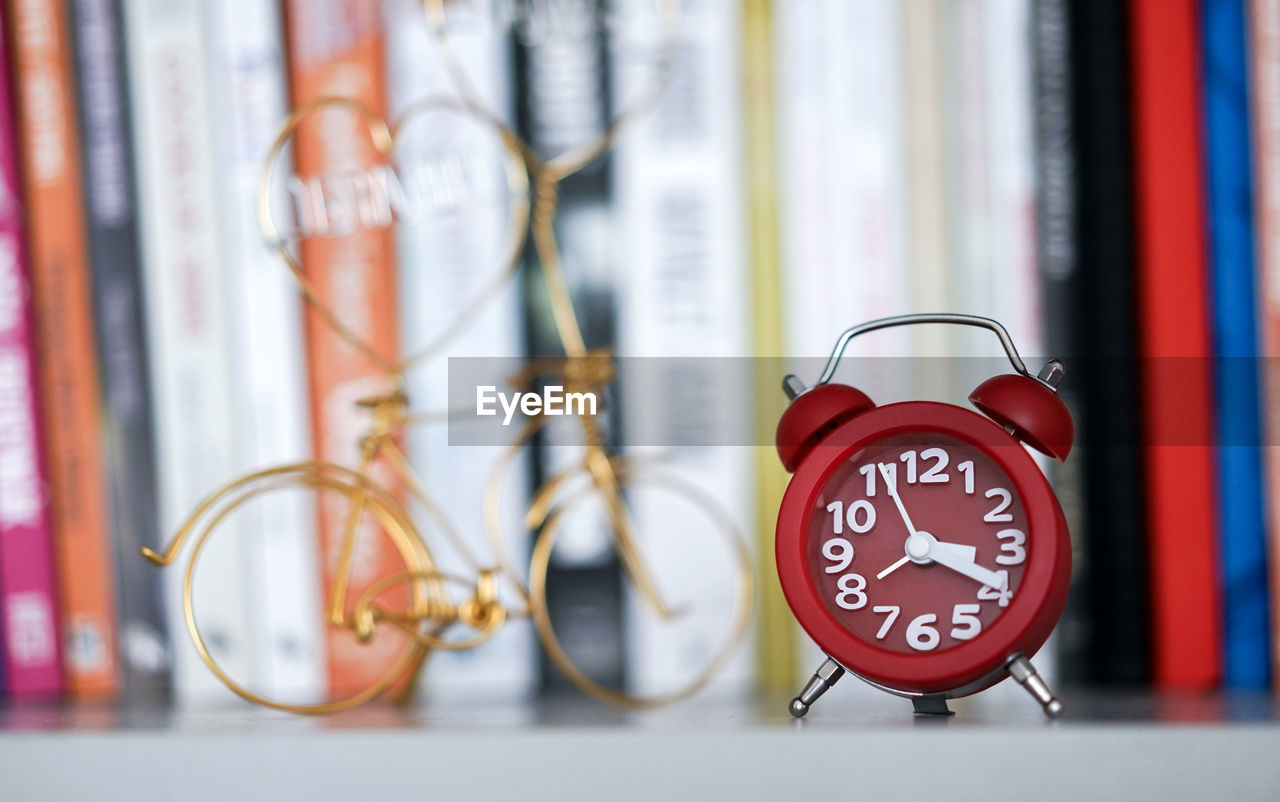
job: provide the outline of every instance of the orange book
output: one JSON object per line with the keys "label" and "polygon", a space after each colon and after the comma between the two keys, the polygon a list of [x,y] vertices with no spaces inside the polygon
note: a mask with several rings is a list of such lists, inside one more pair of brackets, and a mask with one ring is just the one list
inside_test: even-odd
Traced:
{"label": "orange book", "polygon": [[23,0],[9,5],[24,190],[27,204],[31,270],[45,429],[44,434],[51,488],[63,638],[63,661],[69,693],[78,698],[107,698],[118,690],[119,672],[115,644],[115,597],[99,425],[100,402],[91,301],[91,277],[85,235],[83,195],[66,4],[55,0]]}
{"label": "orange book", "polygon": [[[319,98],[340,96],[355,98],[379,115],[386,115],[383,31],[378,0],[287,0],[287,13],[293,104],[296,109]],[[312,236],[299,243],[303,271],[319,297],[349,329],[379,354],[392,358],[398,350],[392,233],[387,228],[360,228],[331,238]],[[390,378],[366,357],[342,341],[314,307],[306,310],[306,329],[315,448],[318,458],[357,468],[359,439],[371,424],[368,412],[355,406],[357,399],[390,391]],[[326,175],[346,175],[385,161],[375,148],[365,125],[348,110],[321,111],[300,126],[294,140],[297,177],[304,181]],[[327,636],[328,676],[331,696],[340,697],[365,688],[384,675],[406,647],[404,635],[383,624],[369,643],[359,643],[349,630],[331,629]],[[390,539],[370,524],[360,528],[353,562],[355,567],[347,595],[348,611],[363,591],[381,577],[406,570]],[[346,506],[326,497],[319,506],[321,559],[326,605],[338,566]],[[387,606],[404,606],[408,590],[390,591],[383,598]],[[392,480],[385,469],[375,469],[375,477],[385,485]]]}

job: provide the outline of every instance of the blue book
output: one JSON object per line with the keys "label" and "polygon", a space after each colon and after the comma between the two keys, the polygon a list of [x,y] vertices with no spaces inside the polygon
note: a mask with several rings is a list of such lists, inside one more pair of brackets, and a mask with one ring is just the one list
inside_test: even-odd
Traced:
{"label": "blue book", "polygon": [[1270,684],[1266,525],[1264,514],[1260,395],[1253,231],[1253,199],[1245,0],[1206,0],[1203,4],[1203,59],[1209,202],[1211,271],[1215,348],[1220,575],[1224,621],[1224,679],[1227,687],[1266,689]]}

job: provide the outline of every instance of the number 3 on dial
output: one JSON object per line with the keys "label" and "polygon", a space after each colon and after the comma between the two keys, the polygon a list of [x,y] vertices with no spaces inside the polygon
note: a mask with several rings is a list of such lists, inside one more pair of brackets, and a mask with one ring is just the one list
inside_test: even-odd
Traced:
{"label": "number 3 on dial", "polygon": [[995,562],[1002,565],[1017,565],[1023,563],[1026,558],[1026,552],[1024,546],[1026,539],[1025,533],[1017,529],[1005,529],[997,532],[997,539],[1001,541],[1001,554],[995,557]]}

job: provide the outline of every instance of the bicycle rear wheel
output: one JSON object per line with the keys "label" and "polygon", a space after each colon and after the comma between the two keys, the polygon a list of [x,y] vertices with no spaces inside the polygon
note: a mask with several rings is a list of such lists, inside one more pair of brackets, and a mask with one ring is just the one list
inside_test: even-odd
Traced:
{"label": "bicycle rear wheel", "polygon": [[[179,538],[196,538],[185,570],[182,595],[185,620],[190,637],[202,661],[230,690],[248,701],[278,710],[302,714],[325,714],[361,705],[383,694],[399,681],[414,674],[426,655],[426,647],[415,638],[394,633],[403,642],[395,645],[395,655],[387,669],[366,685],[321,702],[299,703],[276,699],[250,687],[245,678],[231,676],[213,656],[198,623],[194,594],[196,569],[202,551],[216,533],[228,530],[225,525],[234,512],[267,494],[301,490],[349,504],[359,500],[370,523],[391,540],[407,574],[423,577],[432,575],[431,557],[403,506],[384,489],[347,468],[330,463],[310,462],[278,467],[232,482],[210,496],[192,515],[179,532]],[[431,599],[440,591],[429,581],[421,578],[410,581],[410,616],[416,610],[426,610]],[[424,616],[420,616],[424,628],[432,625]],[[350,631],[350,638],[357,639],[356,632]]]}

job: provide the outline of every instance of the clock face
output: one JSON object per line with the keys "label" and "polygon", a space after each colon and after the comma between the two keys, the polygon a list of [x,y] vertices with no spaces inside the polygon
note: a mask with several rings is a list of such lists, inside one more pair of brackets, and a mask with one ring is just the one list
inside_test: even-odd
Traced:
{"label": "clock face", "polygon": [[823,603],[839,623],[857,638],[880,649],[907,654],[939,653],[976,639],[1004,613],[1021,586],[1029,548],[1027,513],[1011,478],[982,450],[949,434],[923,432],[871,441],[836,468],[822,488],[809,515],[805,552],[811,577]]}

